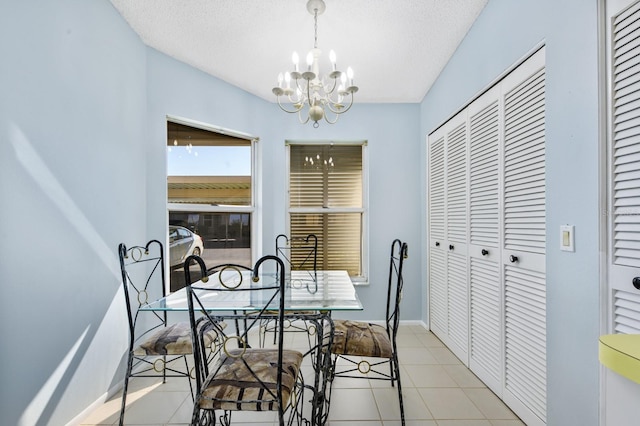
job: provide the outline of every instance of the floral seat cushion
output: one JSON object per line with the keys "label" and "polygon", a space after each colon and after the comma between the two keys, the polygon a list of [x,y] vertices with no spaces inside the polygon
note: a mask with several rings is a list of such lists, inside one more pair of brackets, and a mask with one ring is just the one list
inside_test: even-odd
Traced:
{"label": "floral seat cushion", "polygon": [[393,350],[391,342],[385,328],[379,325],[359,321],[347,320],[334,320],[335,329],[331,352],[335,354],[343,355],[388,358],[393,356]]}
{"label": "floral seat cushion", "polygon": [[[190,325],[186,322],[179,322],[159,329],[136,347],[134,351],[134,355],[141,356],[168,355],[187,355],[193,353]],[[198,322],[198,332],[202,334],[205,347],[211,347],[215,344],[218,334],[214,326],[208,321],[204,321],[202,317]],[[225,323],[218,323],[218,327],[224,327]]]}
{"label": "floral seat cushion", "polygon": [[[278,407],[275,397],[277,388],[278,356],[278,349],[248,349],[242,354],[243,349],[230,349],[227,354],[222,354],[207,380],[204,384],[202,394],[197,401],[202,409],[242,410],[251,411],[276,411]],[[293,391],[298,375],[303,356],[301,352],[290,350],[283,350],[282,396],[285,407]]]}

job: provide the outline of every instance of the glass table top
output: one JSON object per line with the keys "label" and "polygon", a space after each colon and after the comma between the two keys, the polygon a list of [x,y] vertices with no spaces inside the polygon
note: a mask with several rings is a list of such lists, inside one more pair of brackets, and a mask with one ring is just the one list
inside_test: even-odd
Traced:
{"label": "glass table top", "polygon": [[[362,305],[347,271],[292,271],[285,277],[285,310],[305,311],[362,310]],[[277,278],[275,273],[261,273],[259,282],[252,281],[251,271],[236,271],[231,274],[229,270],[212,274],[206,284],[201,281],[193,284],[193,288],[198,294],[205,307],[209,311],[249,310],[260,309],[266,306],[268,298],[272,296],[274,290],[243,291],[246,290],[277,285]],[[188,311],[186,287],[166,297],[142,306],[140,310],[163,311]],[[197,290],[201,287],[208,290]]]}

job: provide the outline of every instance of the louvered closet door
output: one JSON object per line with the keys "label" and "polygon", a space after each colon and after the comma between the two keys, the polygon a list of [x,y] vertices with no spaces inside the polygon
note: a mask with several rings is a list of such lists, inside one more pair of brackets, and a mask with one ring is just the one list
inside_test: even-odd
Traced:
{"label": "louvered closet door", "polygon": [[[607,217],[608,230],[607,263],[608,306],[605,327],[608,333],[640,334],[640,290],[633,287],[633,279],[640,276],[640,1],[608,0],[606,4],[606,14],[608,57],[607,68],[610,85],[607,89],[607,104],[609,116],[607,140],[608,158],[608,201]],[[608,369],[604,369],[600,380],[604,384],[602,412],[605,416],[603,425],[636,426],[640,417],[640,390],[636,384]]]}
{"label": "louvered closet door", "polygon": [[469,326],[469,286],[467,265],[468,205],[468,160],[467,151],[468,139],[466,111],[452,119],[448,124],[445,142],[446,148],[446,213],[445,218],[447,261],[447,278],[448,300],[449,330],[448,337],[445,342],[451,351],[464,363],[468,366]]}
{"label": "louvered closet door", "polygon": [[430,328],[441,339],[448,335],[448,306],[445,239],[445,132],[442,130],[431,135],[428,142],[429,150],[428,168],[429,172],[428,198],[429,238],[429,306]]}
{"label": "louvered closet door", "polygon": [[430,243],[429,256],[429,298],[430,328],[464,363],[468,364],[468,317],[467,224],[467,139],[466,113],[461,113],[429,136],[429,239]]}
{"label": "louvered closet door", "polygon": [[501,190],[500,183],[501,157],[500,148],[502,128],[501,121],[500,87],[496,86],[469,105],[469,258],[470,304],[470,346],[469,350],[470,368],[498,396],[502,395],[503,380],[502,307],[502,287],[500,257]]}
{"label": "louvered closet door", "polygon": [[505,332],[504,337],[504,400],[529,426],[546,424],[546,334],[545,219],[545,85],[544,48],[505,78],[502,83],[504,113],[503,218],[503,245],[502,256],[504,287]]}
{"label": "louvered closet door", "polygon": [[618,333],[640,333],[640,291],[632,285],[634,277],[640,277],[640,53],[640,1],[613,18],[612,35],[612,83],[610,105],[612,117],[610,167],[612,173],[610,177],[610,251],[609,280],[611,304],[611,331]]}

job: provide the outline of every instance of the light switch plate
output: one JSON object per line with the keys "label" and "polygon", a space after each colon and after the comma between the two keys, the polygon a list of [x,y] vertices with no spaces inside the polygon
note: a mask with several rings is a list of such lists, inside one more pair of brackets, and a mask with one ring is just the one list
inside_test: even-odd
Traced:
{"label": "light switch plate", "polygon": [[574,225],[560,225],[560,249],[564,251],[575,252],[574,241]]}

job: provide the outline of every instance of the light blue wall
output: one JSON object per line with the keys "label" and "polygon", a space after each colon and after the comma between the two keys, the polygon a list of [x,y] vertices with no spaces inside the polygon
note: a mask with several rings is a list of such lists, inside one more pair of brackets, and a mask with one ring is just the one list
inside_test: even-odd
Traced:
{"label": "light blue wall", "polygon": [[146,47],[107,1],[61,0],[54,2],[27,0],[4,7],[0,16],[0,193],[3,204],[0,225],[0,280],[2,284],[0,372],[0,410],[3,424],[66,424],[122,380],[126,335],[116,251],[118,243],[135,244],[154,238],[164,240],[166,219],[165,138],[166,115],[179,116],[259,136],[263,161],[262,178],[263,252],[271,252],[275,235],[284,231],[285,140],[367,140],[369,145],[371,286],[358,289],[366,310],[352,316],[367,319],[382,319],[389,246],[393,238],[405,239],[414,251],[407,264],[403,319],[421,319],[423,306],[420,252],[421,206],[419,104],[377,105],[357,104],[339,124],[315,129],[300,125],[271,104]]}
{"label": "light blue wall", "polygon": [[[422,103],[421,118],[421,136],[427,134],[528,52],[543,41],[546,46],[546,116],[547,296],[548,425],[598,425],[598,372],[597,345],[599,330],[599,257],[598,234],[599,224],[598,183],[598,77],[597,2],[580,0],[563,1],[543,0],[491,0]],[[563,224],[575,224],[575,253],[560,252],[559,247],[559,227]],[[422,155],[426,156],[423,137]]]}
{"label": "light blue wall", "polygon": [[121,379],[121,372],[115,373],[125,349],[122,303],[116,296],[120,289],[116,247],[121,240],[136,241],[163,234],[147,234],[144,225],[147,218],[145,172],[146,104],[145,73],[146,49],[107,1],[68,0],[53,2],[40,1],[4,2],[0,16],[0,201],[0,282],[2,287],[0,331],[3,341],[0,351],[0,410],[3,424],[64,424]]}

